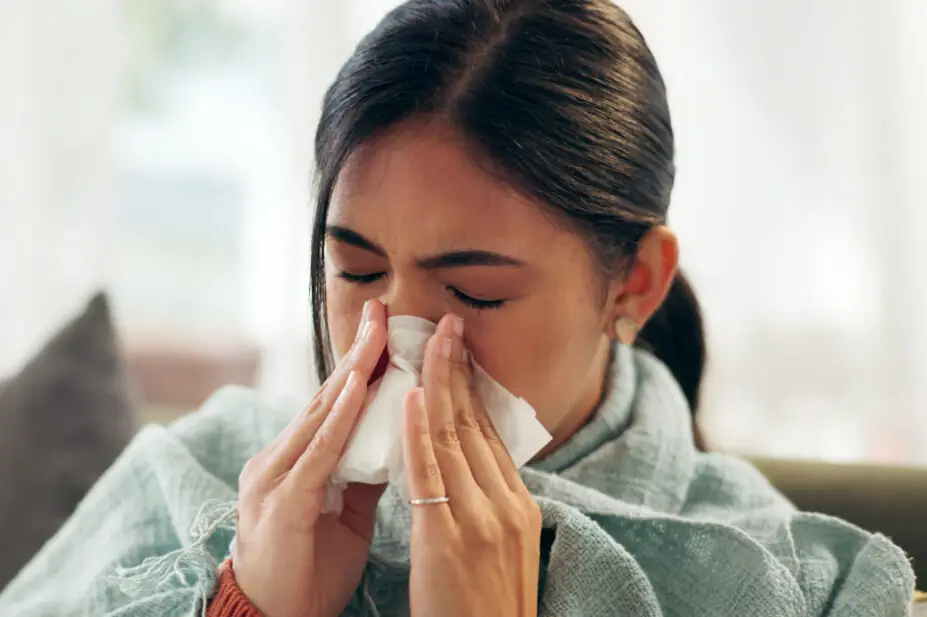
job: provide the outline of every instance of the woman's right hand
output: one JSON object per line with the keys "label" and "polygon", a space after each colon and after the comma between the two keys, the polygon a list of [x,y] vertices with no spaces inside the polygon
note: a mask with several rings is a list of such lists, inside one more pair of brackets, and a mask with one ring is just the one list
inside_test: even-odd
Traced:
{"label": "woman's right hand", "polygon": [[373,300],[364,307],[364,315],[351,351],[345,356],[305,410],[298,415],[276,439],[247,463],[239,478],[239,520],[232,565],[239,588],[266,617],[336,617],[345,609],[363,574],[373,533],[376,508],[384,487],[355,484],[347,486],[341,515],[322,514],[325,483],[336,467],[361,410],[369,380],[386,345],[386,317],[383,305]]}

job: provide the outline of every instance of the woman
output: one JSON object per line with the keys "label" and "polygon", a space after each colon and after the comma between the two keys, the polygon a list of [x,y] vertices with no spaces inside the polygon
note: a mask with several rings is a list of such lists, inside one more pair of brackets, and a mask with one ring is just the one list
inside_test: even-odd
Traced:
{"label": "woman", "polygon": [[[333,617],[337,615],[777,615],[905,615],[914,580],[903,553],[885,539],[827,517],[798,513],[748,465],[724,456],[696,452],[688,413],[696,407],[704,353],[698,306],[678,267],[678,241],[665,224],[673,178],[673,137],[662,78],[640,33],[621,10],[605,0],[411,0],[393,11],[361,42],[327,93],[316,140],[319,191],[312,243],[312,288],[319,373],[324,385],[307,408],[289,420],[246,391],[224,391],[199,412],[169,428],[144,430],[60,532],[0,598],[0,614],[185,615],[189,614]],[[422,385],[405,400],[404,462],[411,504],[393,487],[349,485],[340,517],[322,513],[323,489],[347,443],[386,343],[386,315],[409,314],[440,322],[427,348]],[[500,383],[532,404],[554,441],[519,475],[472,390],[465,348]]]}

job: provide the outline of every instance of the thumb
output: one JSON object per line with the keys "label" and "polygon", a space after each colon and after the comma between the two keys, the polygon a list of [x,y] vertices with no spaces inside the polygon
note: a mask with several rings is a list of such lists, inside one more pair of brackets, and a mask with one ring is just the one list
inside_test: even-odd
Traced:
{"label": "thumb", "polygon": [[386,484],[373,485],[356,483],[352,483],[347,485],[343,494],[343,500],[344,506],[339,520],[349,528],[362,537],[370,541],[373,537],[377,505],[387,486]]}

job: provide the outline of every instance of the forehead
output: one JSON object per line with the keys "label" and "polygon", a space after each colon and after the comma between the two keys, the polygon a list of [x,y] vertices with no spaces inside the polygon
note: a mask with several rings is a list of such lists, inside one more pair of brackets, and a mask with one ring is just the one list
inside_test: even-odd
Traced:
{"label": "forehead", "polygon": [[453,130],[432,123],[406,125],[382,136],[354,152],[338,177],[329,211],[328,224],[347,226],[391,251],[415,244],[415,252],[432,253],[468,248],[496,251],[517,257],[551,250],[556,247],[572,250],[582,246],[581,240],[556,223],[554,216],[542,206],[518,192],[486,168],[480,166],[462,140]]}

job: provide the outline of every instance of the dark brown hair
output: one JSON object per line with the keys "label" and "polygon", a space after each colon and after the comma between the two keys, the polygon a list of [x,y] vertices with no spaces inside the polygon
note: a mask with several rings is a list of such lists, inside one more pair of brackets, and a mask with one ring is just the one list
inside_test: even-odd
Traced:
{"label": "dark brown hair", "polygon": [[[603,271],[614,276],[632,265],[638,243],[651,227],[665,223],[674,177],[674,143],[664,83],[650,50],[629,17],[609,0],[410,0],[389,13],[358,45],[327,92],[315,140],[318,192],[312,239],[311,289],[316,360],[321,381],[331,372],[332,360],[326,313],[324,265],[325,225],[334,184],[347,158],[360,144],[404,121],[422,117],[440,118],[456,127],[471,146],[475,156],[500,173],[526,194],[535,197],[586,240]],[[638,342],[664,361],[680,384],[693,411],[697,405],[705,351],[699,303],[681,273],[672,284],[667,300],[642,330]]]}

